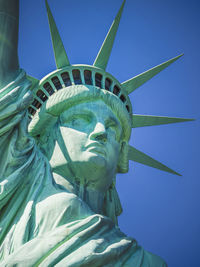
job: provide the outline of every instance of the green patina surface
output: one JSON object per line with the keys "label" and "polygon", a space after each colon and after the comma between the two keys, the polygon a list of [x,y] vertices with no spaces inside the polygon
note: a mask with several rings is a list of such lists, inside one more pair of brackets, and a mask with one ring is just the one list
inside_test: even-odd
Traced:
{"label": "green patina surface", "polygon": [[[0,0],[0,153],[5,156],[0,158],[0,266],[135,266],[150,266],[155,267],[166,266],[163,260],[140,247],[135,240],[124,235],[117,226],[117,217],[123,212],[115,186],[116,174],[128,172],[129,159],[173,174],[179,174],[128,144],[131,133],[131,128],[189,121],[190,119],[137,115],[132,113],[131,103],[128,95],[136,89],[168,66],[181,56],[176,57],[125,82],[121,83],[111,75],[105,72],[119,24],[125,2],[124,1],[92,66],[80,65],[70,65],[68,58],[49,6],[46,0],[48,16],[57,70],[45,77],[40,81],[33,77],[27,76],[24,71],[19,69],[17,52],[18,34],[18,9],[19,2],[15,0]],[[102,78],[97,81],[96,74]]]}

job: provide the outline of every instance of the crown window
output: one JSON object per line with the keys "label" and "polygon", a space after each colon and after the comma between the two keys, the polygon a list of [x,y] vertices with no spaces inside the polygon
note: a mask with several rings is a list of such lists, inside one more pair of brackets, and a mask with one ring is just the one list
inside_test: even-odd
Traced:
{"label": "crown window", "polygon": [[128,105],[126,105],[126,108],[129,113],[130,111],[130,109]]}
{"label": "crown window", "polygon": [[87,70],[85,70],[84,73],[85,84],[92,85],[92,75],[91,71]]}
{"label": "crown window", "polygon": [[68,72],[65,72],[61,74],[61,76],[66,87],[73,85],[72,84],[70,79],[69,74]]}
{"label": "crown window", "polygon": [[74,83],[77,84],[82,84],[80,73],[80,71],[78,70],[73,70],[72,72],[74,80]]}
{"label": "crown window", "polygon": [[109,91],[111,86],[112,81],[108,78],[106,78],[105,83],[105,89]]}
{"label": "crown window", "polygon": [[60,82],[60,81],[56,75],[55,77],[54,77],[51,79],[56,89],[59,90],[63,87],[62,86]]}
{"label": "crown window", "polygon": [[36,94],[44,103],[48,98],[47,97],[42,90],[38,90]]}
{"label": "crown window", "polygon": [[43,86],[45,90],[50,94],[48,95],[52,95],[54,92],[54,91],[52,87],[49,82],[46,82]]}
{"label": "crown window", "polygon": [[113,91],[114,94],[118,96],[120,92],[120,88],[119,87],[115,85]]}
{"label": "crown window", "polygon": [[125,96],[123,95],[121,95],[120,98],[122,101],[123,102],[127,101],[126,100]]}
{"label": "crown window", "polygon": [[32,104],[32,105],[38,109],[41,107],[41,103],[35,99],[34,100]]}
{"label": "crown window", "polygon": [[101,88],[102,86],[102,75],[98,73],[96,73],[95,76],[95,84],[96,86]]}
{"label": "crown window", "polygon": [[31,115],[35,115],[36,111],[37,110],[35,110],[31,107],[29,107],[28,110]]}

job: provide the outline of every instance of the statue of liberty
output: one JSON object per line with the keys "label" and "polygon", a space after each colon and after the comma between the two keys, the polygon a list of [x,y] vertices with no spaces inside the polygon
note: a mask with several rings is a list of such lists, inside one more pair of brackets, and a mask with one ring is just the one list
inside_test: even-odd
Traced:
{"label": "statue of liberty", "polygon": [[129,94],[180,57],[178,56],[125,82],[121,83],[110,74],[105,72],[125,2],[124,1],[110,29],[93,65],[71,65],[63,45],[47,1],[46,4],[57,69],[45,77],[41,81],[29,76],[19,67],[17,50],[18,40],[18,34],[19,0],[0,0],[0,160],[0,266],[93,266],[113,266],[156,267],[167,266],[161,258],[146,251],[132,238],[128,237],[120,231],[117,222],[117,218],[122,211],[120,201],[115,186],[116,173],[128,173],[128,164],[131,160],[175,174],[177,173],[141,152],[128,144],[132,128],[176,122],[187,121],[186,119],[151,116],[133,115]]}

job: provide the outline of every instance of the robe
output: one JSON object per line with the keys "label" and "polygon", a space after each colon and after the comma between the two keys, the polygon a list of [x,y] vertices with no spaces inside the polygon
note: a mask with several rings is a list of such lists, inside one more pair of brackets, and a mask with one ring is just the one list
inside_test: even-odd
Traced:
{"label": "robe", "polygon": [[95,267],[109,266],[116,267],[120,266],[133,267],[162,267],[167,266],[161,258],[146,251],[141,247],[137,243],[133,238],[128,237],[107,217],[100,214],[95,214],[86,203],[77,196],[56,184],[53,178],[51,167],[47,159],[39,149],[36,144],[35,140],[28,134],[27,128],[29,121],[27,109],[32,100],[32,95],[29,90],[30,84],[23,70],[19,70],[17,78],[0,91],[0,266],[13,266],[26,267],[39,266],[44,267],[55,266],[84,267],[88,266]]}

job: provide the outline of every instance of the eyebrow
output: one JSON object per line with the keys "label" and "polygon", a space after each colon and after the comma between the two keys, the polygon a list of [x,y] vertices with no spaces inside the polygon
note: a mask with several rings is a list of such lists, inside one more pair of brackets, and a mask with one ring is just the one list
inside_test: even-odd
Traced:
{"label": "eyebrow", "polygon": [[64,123],[68,120],[73,119],[73,117],[78,116],[88,116],[88,115],[90,116],[92,112],[85,110],[78,111],[74,110],[76,111],[73,111],[73,113],[67,113],[67,111],[63,112],[60,116],[60,122],[63,123]]}
{"label": "eyebrow", "polygon": [[[85,108],[81,110],[81,113],[80,111],[75,109],[72,114],[69,115],[67,112],[67,111],[68,110],[64,111],[61,115],[61,119],[63,115],[63,113],[65,113],[66,111],[66,116],[65,120],[68,119],[73,118],[73,116],[80,115],[80,116],[83,115],[81,116],[88,115],[92,115],[93,113],[92,111],[87,109],[88,108]],[[119,124],[121,128],[121,124],[120,121],[115,114],[112,113],[114,112],[109,111],[109,116],[107,120],[106,121],[110,120],[114,121],[118,126]]]}

